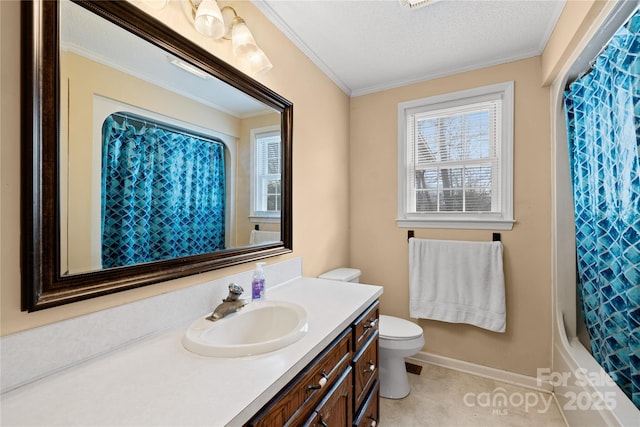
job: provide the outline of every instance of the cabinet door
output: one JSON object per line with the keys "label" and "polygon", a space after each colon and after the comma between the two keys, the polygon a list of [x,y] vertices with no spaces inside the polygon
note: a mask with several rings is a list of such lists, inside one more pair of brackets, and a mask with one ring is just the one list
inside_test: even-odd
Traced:
{"label": "cabinet door", "polygon": [[321,402],[316,409],[317,416],[315,425],[319,427],[351,427],[353,417],[352,410],[352,374],[350,366],[343,374],[334,387]]}

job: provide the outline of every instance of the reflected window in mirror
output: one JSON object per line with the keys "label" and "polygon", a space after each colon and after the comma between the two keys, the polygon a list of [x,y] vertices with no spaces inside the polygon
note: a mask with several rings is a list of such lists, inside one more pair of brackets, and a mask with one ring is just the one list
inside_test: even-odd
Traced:
{"label": "reflected window in mirror", "polygon": [[281,135],[280,128],[276,126],[251,128],[251,160],[250,181],[251,191],[249,220],[253,225],[248,244],[253,245],[279,241],[281,237],[279,225],[282,207],[281,156]]}
{"label": "reflected window in mirror", "polygon": [[253,165],[252,171],[252,190],[251,211],[255,221],[271,222],[268,219],[275,219],[279,221],[281,209],[281,136],[279,127],[269,127],[267,128],[253,129],[251,133]]}

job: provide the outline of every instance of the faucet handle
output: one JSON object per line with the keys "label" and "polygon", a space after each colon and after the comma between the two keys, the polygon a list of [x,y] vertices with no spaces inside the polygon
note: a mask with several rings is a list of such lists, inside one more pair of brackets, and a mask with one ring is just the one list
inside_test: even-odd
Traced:
{"label": "faucet handle", "polygon": [[229,294],[225,301],[236,301],[240,295],[244,292],[244,289],[240,286],[235,283],[230,283],[228,287],[229,290]]}

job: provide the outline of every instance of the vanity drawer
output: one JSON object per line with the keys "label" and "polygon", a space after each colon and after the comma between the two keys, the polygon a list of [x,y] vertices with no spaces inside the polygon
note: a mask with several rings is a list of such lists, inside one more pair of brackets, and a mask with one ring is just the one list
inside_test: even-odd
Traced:
{"label": "vanity drawer", "polygon": [[353,427],[377,427],[379,420],[379,381],[376,380],[367,397],[360,411],[356,416],[353,423]]}
{"label": "vanity drawer", "polygon": [[311,416],[318,403],[337,381],[348,367],[351,360],[352,352],[351,329],[347,329],[296,377],[284,388],[282,393],[277,396],[245,425],[250,426],[261,426],[278,427],[299,425]]}
{"label": "vanity drawer", "polygon": [[368,341],[369,337],[373,336],[376,331],[378,331],[379,325],[379,302],[376,301],[357,319],[353,325],[354,343],[354,352],[357,353]]}
{"label": "vanity drawer", "polygon": [[363,402],[371,386],[378,377],[378,342],[379,338],[378,331],[374,331],[366,345],[356,356],[353,361],[354,373],[354,409],[357,410]]}
{"label": "vanity drawer", "polygon": [[304,427],[321,427],[325,426],[338,427],[347,427],[351,425],[353,417],[352,408],[352,374],[350,366],[342,375],[340,379],[326,395],[317,407],[313,415],[304,425]]}

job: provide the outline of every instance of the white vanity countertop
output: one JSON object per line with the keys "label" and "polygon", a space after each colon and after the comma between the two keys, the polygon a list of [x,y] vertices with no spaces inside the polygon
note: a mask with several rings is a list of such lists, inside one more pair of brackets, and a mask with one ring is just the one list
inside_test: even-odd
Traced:
{"label": "white vanity countertop", "polygon": [[[382,294],[382,287],[330,281],[312,278],[300,278],[268,290],[267,299],[296,302],[308,311],[309,331],[302,339],[283,349],[261,355],[229,359],[206,357],[191,353],[183,347],[181,341],[186,325],[81,364],[4,394],[1,398],[1,425],[12,426],[24,425],[105,426],[127,425],[138,426],[178,425],[241,426],[267,402],[351,323],[359,314]],[[148,313],[149,316],[162,316],[162,313]]]}

